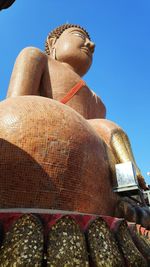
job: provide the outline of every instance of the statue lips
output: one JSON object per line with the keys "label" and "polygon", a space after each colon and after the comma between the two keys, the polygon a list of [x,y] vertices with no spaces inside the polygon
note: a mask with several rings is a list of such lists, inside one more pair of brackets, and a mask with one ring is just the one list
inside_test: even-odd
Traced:
{"label": "statue lips", "polygon": [[92,54],[89,48],[84,46],[85,47],[81,47],[82,50],[91,58],[92,58]]}

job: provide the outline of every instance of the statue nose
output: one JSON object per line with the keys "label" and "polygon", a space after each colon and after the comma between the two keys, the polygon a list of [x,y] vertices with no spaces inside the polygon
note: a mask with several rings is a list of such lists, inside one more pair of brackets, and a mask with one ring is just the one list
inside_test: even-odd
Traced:
{"label": "statue nose", "polygon": [[87,39],[85,45],[86,46],[88,47],[92,54],[93,52],[94,54],[95,46],[94,42],[91,41]]}

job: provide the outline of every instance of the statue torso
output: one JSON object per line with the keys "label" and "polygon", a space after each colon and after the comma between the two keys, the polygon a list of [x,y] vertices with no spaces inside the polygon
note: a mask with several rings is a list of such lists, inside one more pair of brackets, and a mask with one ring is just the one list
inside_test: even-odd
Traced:
{"label": "statue torso", "polygon": [[[81,80],[81,77],[76,73],[59,62],[58,61],[49,59],[48,62],[47,69],[43,78],[42,85],[40,91],[40,95],[47,97],[51,97],[51,89],[52,91],[52,95],[53,99],[60,101],[68,92],[71,88]],[[68,101],[67,104],[69,106],[75,110],[87,119],[98,118],[104,118],[105,116],[105,107],[104,105],[98,96],[91,91],[87,86],[85,86],[79,90],[73,97],[73,98]]]}

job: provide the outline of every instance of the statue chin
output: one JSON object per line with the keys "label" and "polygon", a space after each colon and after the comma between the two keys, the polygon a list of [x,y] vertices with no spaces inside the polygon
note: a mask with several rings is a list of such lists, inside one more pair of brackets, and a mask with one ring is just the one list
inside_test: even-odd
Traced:
{"label": "statue chin", "polygon": [[1,146],[0,161],[1,184],[0,191],[0,208],[39,208],[78,211],[86,213],[97,214],[113,215],[118,198],[118,196],[112,192],[112,185],[109,176],[109,167],[105,145],[93,129],[86,120],[71,108],[54,100],[37,96],[18,96],[20,97],[10,98],[0,103],[0,148]]}

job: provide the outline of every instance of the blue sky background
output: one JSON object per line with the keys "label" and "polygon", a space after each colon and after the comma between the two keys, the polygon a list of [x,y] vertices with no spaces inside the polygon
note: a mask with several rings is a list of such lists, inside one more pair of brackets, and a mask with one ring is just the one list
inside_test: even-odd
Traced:
{"label": "blue sky background", "polygon": [[150,131],[150,104],[149,106],[150,98],[150,0],[77,0],[73,1],[65,0],[17,0],[9,9],[0,11],[0,101],[5,98],[14,61],[20,50],[27,46],[34,46],[43,50],[45,39],[49,31],[58,26],[66,22],[79,24],[87,29],[96,45],[94,60],[91,68],[85,78],[88,85],[92,89],[101,97],[107,108],[107,118],[117,123],[127,132],[130,139],[137,162],[147,182],[150,184],[150,178],[146,175],[150,168],[150,147],[149,143]]}

